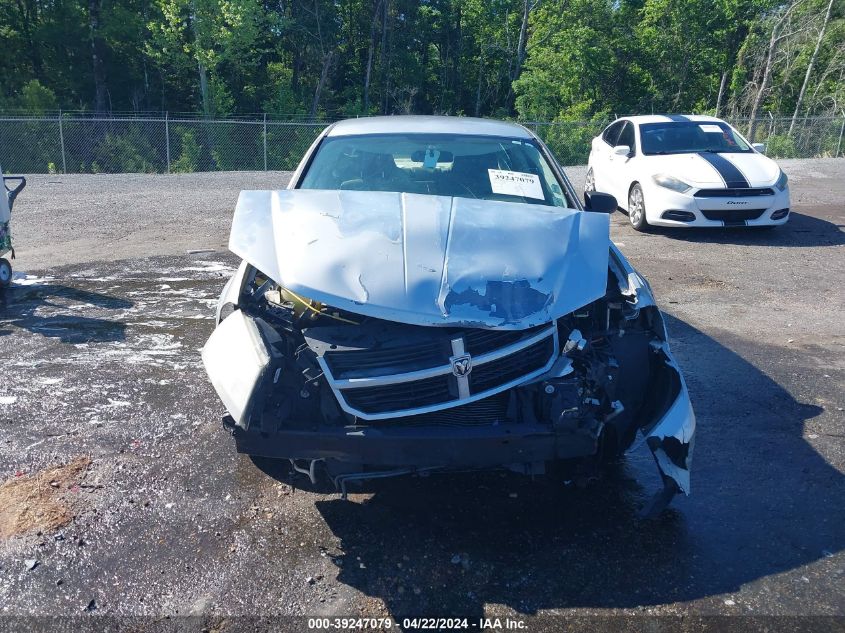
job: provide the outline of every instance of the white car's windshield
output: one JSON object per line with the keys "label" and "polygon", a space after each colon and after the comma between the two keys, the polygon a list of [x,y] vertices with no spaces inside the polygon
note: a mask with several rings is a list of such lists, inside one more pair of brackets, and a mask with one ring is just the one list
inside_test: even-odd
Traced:
{"label": "white car's windshield", "polygon": [[562,207],[568,206],[561,185],[537,146],[529,140],[487,136],[412,134],[385,134],[329,137],[323,140],[298,187],[305,189],[383,191],[423,194],[529,203]]}
{"label": "white car's windshield", "polygon": [[705,121],[687,121],[683,122],[667,122],[640,124],[641,145],[643,154],[649,155],[707,152],[728,153],[752,152],[748,144],[725,123]]}

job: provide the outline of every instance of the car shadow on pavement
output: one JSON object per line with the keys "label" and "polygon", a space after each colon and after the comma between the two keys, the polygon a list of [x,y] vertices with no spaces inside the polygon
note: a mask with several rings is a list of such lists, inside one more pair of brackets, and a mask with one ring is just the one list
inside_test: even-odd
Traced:
{"label": "car shadow on pavement", "polygon": [[85,316],[79,316],[78,311],[83,307],[99,311],[126,310],[134,304],[128,300],[82,289],[48,282],[40,284],[24,285],[13,285],[0,292],[0,336],[12,334],[14,328],[24,329],[39,335],[58,339],[65,343],[107,342],[120,341],[125,338],[126,324],[116,319]]}
{"label": "car shadow on pavement", "polygon": [[781,226],[765,228],[757,227],[715,228],[678,228],[654,227],[652,231],[680,240],[721,244],[786,247],[803,247],[836,246],[845,244],[845,227],[826,220],[792,211],[788,222]]}
{"label": "car shadow on pavement", "polygon": [[[632,608],[706,598],[736,591],[747,584],[822,560],[845,548],[845,505],[833,501],[845,495],[845,477],[803,438],[804,423],[823,412],[819,406],[804,404],[742,356],[684,322],[668,317],[676,351],[687,374],[698,423],[692,497],[678,497],[664,514],[651,521],[638,519],[638,511],[659,483],[646,447],[631,451],[621,464],[610,467],[601,481],[584,489],[541,478],[535,480],[498,472],[373,481],[348,501],[336,498],[318,501],[315,505],[340,543],[338,581],[383,601],[393,618],[437,616],[480,618],[486,605],[502,604],[524,615],[557,608]],[[773,354],[778,351],[755,348],[751,353]],[[797,578],[781,580],[794,586]],[[806,567],[799,575],[813,575]],[[725,608],[716,598],[715,609]]]}

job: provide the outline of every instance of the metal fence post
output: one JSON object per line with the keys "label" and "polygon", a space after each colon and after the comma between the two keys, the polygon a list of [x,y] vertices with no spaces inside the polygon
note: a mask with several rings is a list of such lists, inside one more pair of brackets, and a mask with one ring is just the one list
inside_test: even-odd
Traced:
{"label": "metal fence post", "polygon": [[843,120],[838,141],[835,157],[839,155],[842,143],[843,135],[845,132],[845,109],[842,113],[843,117]]}
{"label": "metal fence post", "polygon": [[169,123],[169,113],[167,110],[165,113],[165,123],[166,145],[167,174],[170,174],[171,170],[170,146]]}
{"label": "metal fence post", "polygon": [[264,112],[263,121],[263,149],[264,169],[265,173],[268,169],[267,160],[267,116]]}
{"label": "metal fence post", "polygon": [[64,139],[63,132],[62,116],[61,109],[59,109],[58,121],[60,138],[61,150],[62,161],[63,169],[63,174],[67,174],[66,160]]}

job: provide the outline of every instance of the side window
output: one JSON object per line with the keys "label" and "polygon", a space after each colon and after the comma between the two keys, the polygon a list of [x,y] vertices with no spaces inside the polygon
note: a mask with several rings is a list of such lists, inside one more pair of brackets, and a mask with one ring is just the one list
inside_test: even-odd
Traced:
{"label": "side window", "polygon": [[617,121],[609,126],[602,135],[603,140],[611,146],[614,146],[622,127],[625,122],[623,121]]}
{"label": "side window", "polygon": [[614,146],[618,146],[627,145],[633,152],[635,149],[635,136],[633,124],[629,122],[627,122]]}

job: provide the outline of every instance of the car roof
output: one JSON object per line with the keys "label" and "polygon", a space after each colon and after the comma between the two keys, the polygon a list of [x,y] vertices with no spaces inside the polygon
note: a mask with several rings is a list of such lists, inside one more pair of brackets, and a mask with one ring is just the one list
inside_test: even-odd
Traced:
{"label": "car roof", "polygon": [[491,119],[447,116],[407,115],[368,117],[343,120],[332,125],[327,133],[329,137],[357,135],[403,133],[412,134],[416,133],[435,134],[459,134],[529,139],[533,137],[528,130],[519,124]]}
{"label": "car roof", "polygon": [[620,119],[629,120],[637,124],[654,123],[664,123],[668,121],[682,121],[705,122],[723,122],[721,119],[707,115],[681,114],[653,114],[651,115],[640,115],[619,117]]}

